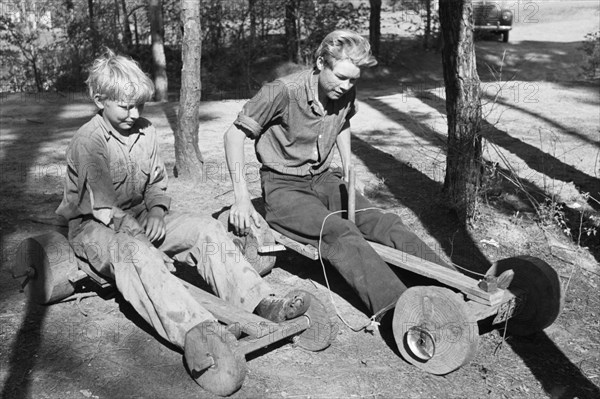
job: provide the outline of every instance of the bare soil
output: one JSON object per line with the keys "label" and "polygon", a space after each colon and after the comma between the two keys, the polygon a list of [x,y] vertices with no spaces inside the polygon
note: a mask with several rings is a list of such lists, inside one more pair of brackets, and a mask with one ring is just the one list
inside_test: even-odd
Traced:
{"label": "bare soil", "polygon": [[[560,275],[565,309],[552,326],[529,338],[510,337],[482,325],[479,348],[474,360],[448,376],[435,376],[424,373],[400,358],[387,319],[373,333],[355,332],[338,320],[339,332],[333,345],[323,352],[309,352],[285,343],[275,344],[248,357],[248,373],[243,388],[232,397],[307,398],[576,398],[600,398],[600,245],[598,235],[587,237],[588,220],[599,212],[598,204],[581,193],[600,198],[600,83],[583,81],[579,70],[583,58],[577,49],[584,35],[598,27],[597,8],[583,12],[553,5],[546,16],[541,2],[539,23],[517,25],[506,45],[493,36],[477,41],[480,70],[486,95],[485,155],[493,169],[474,226],[462,227],[448,211],[440,194],[445,172],[445,108],[439,53],[421,53],[409,37],[399,43],[403,56],[393,68],[380,67],[359,83],[360,112],[353,122],[353,153],[358,175],[376,206],[401,215],[407,224],[444,257],[474,272],[484,272],[493,261],[515,255],[535,255],[550,264]],[[30,302],[10,275],[17,245],[24,239],[56,228],[35,221],[50,217],[61,200],[64,151],[74,131],[92,116],[95,107],[80,93],[61,95],[11,95],[2,97],[0,139],[2,196],[0,214],[1,250],[0,287],[0,389],[2,398],[124,398],[213,397],[188,378],[179,352],[157,338],[123,299],[106,292],[46,307]],[[246,100],[210,101],[202,104],[200,144],[206,163],[196,183],[169,178],[175,209],[212,213],[233,201],[222,148],[222,135]],[[320,264],[286,251],[266,279],[281,293],[294,288],[306,289],[327,304],[330,300]],[[157,126],[168,171],[174,166],[173,135],[177,103],[148,104],[144,114]],[[333,270],[327,269],[334,301],[341,316],[352,326],[364,325],[370,316]],[[521,191],[501,175],[518,178],[537,198],[550,197],[547,217],[541,218]],[[258,198],[261,190],[254,166],[247,168],[251,192]],[[247,143],[247,158],[256,163],[251,143]],[[571,238],[563,233],[569,227]]]}

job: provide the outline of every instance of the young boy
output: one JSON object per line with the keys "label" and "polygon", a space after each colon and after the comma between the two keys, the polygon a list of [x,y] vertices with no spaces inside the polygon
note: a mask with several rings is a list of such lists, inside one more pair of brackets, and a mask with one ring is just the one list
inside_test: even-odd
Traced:
{"label": "young boy", "polygon": [[[295,240],[316,246],[321,236],[321,255],[332,264],[357,293],[370,311],[376,313],[391,308],[407,287],[365,240],[371,240],[446,266],[432,250],[405,226],[397,215],[373,210],[357,212],[355,224],[332,212],[346,209],[347,185],[340,173],[330,170],[334,144],[339,150],[345,177],[347,178],[351,159],[350,142],[350,120],[356,113],[356,91],[354,86],[361,74],[361,69],[376,64],[367,41],[355,32],[339,30],[326,35],[316,52],[316,60],[314,69],[290,75],[265,85],[258,94],[245,105],[234,123],[225,134],[225,152],[234,187],[235,201],[231,209],[230,220],[239,233],[246,234],[251,223],[258,223],[257,211],[252,207],[246,181],[233,173],[244,164],[243,142],[246,137],[256,140],[255,147],[258,159],[262,163],[261,180],[266,211],[266,221],[276,230]],[[356,210],[372,207],[367,199],[357,193]]]}
{"label": "young boy", "polygon": [[234,305],[277,322],[299,316],[307,309],[310,299],[302,295],[291,298],[277,298],[272,295],[272,290],[241,255],[221,224],[212,218],[196,214],[169,212],[170,199],[167,193],[167,173],[160,157],[156,131],[149,121],[141,117],[145,102],[152,98],[154,91],[152,82],[131,59],[116,55],[110,50],[93,62],[87,82],[90,95],[100,112],[78,130],[67,149],[67,171],[63,200],[56,212],[69,220],[69,240],[76,254],[87,261],[100,274],[114,280],[117,289],[144,319],[165,339],[183,349],[187,332],[203,321],[215,321],[215,317],[195,301],[178,279],[170,273],[173,261],[169,257],[194,267],[219,297]]}

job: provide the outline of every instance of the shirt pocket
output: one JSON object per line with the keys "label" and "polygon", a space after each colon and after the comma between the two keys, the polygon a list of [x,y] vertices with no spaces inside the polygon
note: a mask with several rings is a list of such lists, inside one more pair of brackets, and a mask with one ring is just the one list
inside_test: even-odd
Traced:
{"label": "shirt pocket", "polygon": [[119,162],[111,162],[110,166],[110,170],[111,180],[115,191],[119,192],[122,188],[126,182],[128,174],[128,165],[123,162],[117,161]]}

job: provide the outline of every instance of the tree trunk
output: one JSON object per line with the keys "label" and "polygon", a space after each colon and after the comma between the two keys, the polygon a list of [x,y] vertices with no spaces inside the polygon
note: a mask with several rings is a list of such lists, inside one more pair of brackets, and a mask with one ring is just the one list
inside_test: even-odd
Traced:
{"label": "tree trunk", "polygon": [[472,5],[470,0],[441,0],[439,13],[443,40],[442,56],[444,77],[446,92],[446,105],[448,125],[448,144],[447,167],[444,185],[444,192],[451,208],[455,210],[461,221],[468,222],[476,216],[481,173],[482,151],[481,137],[479,133],[482,115],[481,106],[481,88],[476,66],[475,50],[473,40],[473,32]]}
{"label": "tree trunk", "polygon": [[379,56],[380,50],[381,31],[380,27],[381,19],[381,12],[382,0],[370,0],[370,11],[369,34],[369,38],[372,51],[373,55],[377,58]]}
{"label": "tree trunk", "polygon": [[429,45],[431,36],[432,14],[432,0],[423,0],[425,1],[426,11],[426,20],[423,46],[425,50],[429,49]]}
{"label": "tree trunk", "polygon": [[150,0],[148,10],[151,29],[153,67],[154,71],[155,97],[156,101],[165,102],[168,100],[168,84],[166,66],[166,59],[164,49],[163,38],[164,32],[162,12],[162,4],[161,0]]}
{"label": "tree trunk", "polygon": [[285,7],[285,20],[284,20],[286,44],[288,56],[288,60],[295,63],[299,62],[298,55],[298,49],[299,45],[298,41],[297,22],[297,5],[298,5],[296,0],[286,0]]}
{"label": "tree trunk", "polygon": [[133,15],[134,25],[135,41],[136,49],[139,49],[140,44],[139,40],[138,25],[137,16],[137,12],[134,12]]}
{"label": "tree trunk", "polygon": [[93,51],[97,51],[98,47],[98,36],[95,25],[94,10],[94,5],[93,0],[88,0],[88,12],[90,27],[91,40],[92,44]]}
{"label": "tree trunk", "polygon": [[121,23],[123,31],[123,38],[124,44],[127,49],[131,48],[133,43],[131,30],[125,0],[121,0]]}
{"label": "tree trunk", "polygon": [[183,27],[182,50],[182,57],[183,63],[181,77],[180,106],[178,115],[177,128],[175,132],[175,154],[176,158],[175,177],[191,178],[199,175],[203,161],[202,155],[198,145],[199,115],[199,109],[201,97],[201,50],[202,46],[201,35],[200,2],[196,0],[181,0],[181,18]]}
{"label": "tree trunk", "polygon": [[253,48],[255,41],[256,43],[256,0],[249,0],[249,8],[250,30],[250,35],[251,45]]}

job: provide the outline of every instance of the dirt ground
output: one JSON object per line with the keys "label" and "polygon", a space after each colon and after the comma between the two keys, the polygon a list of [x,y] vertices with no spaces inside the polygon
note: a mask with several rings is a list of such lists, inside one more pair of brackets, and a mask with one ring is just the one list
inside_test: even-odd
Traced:
{"label": "dirt ground", "polygon": [[[530,338],[503,337],[501,332],[482,326],[478,352],[473,361],[447,376],[429,375],[401,360],[387,318],[374,333],[354,332],[337,318],[339,333],[331,347],[320,353],[309,352],[287,343],[273,345],[247,357],[249,371],[241,390],[232,397],[307,398],[600,398],[600,238],[587,236],[583,219],[600,213],[600,205],[581,194],[587,192],[600,199],[600,83],[583,81],[579,72],[583,55],[577,50],[584,35],[598,28],[598,8],[580,12],[569,7],[544,14],[544,2],[540,4],[537,24],[518,23],[506,45],[492,36],[477,41],[480,72],[486,96],[485,156],[500,174],[512,170],[530,190],[553,199],[546,218],[540,219],[520,191],[506,182],[489,188],[475,224],[467,229],[456,223],[439,196],[445,172],[445,117],[439,53],[419,53],[408,38],[399,44],[406,55],[393,70],[380,67],[359,83],[359,113],[353,121],[353,154],[358,176],[375,205],[400,215],[410,227],[447,259],[478,273],[486,270],[493,261],[515,255],[533,255],[553,266],[560,278],[564,297],[564,310],[552,326]],[[62,95],[11,95],[2,97],[0,116],[1,196],[0,221],[1,243],[0,294],[0,389],[2,398],[121,398],[214,397],[196,385],[185,372],[181,354],[157,338],[119,296],[81,294],[79,299],[44,307],[32,304],[9,274],[17,245],[24,239],[56,228],[34,221],[49,217],[61,200],[64,150],[75,130],[92,116],[94,108],[82,93]],[[233,200],[222,148],[222,135],[245,101],[241,100],[203,102],[201,109],[201,147],[206,163],[196,185],[169,176],[174,209],[213,213]],[[286,251],[266,279],[281,293],[296,287],[307,290],[326,303],[330,301],[320,264]],[[145,115],[156,125],[169,172],[174,165],[173,132],[177,102],[147,105]],[[333,299],[343,319],[353,326],[364,325],[370,316],[332,270],[328,269]],[[247,169],[251,192],[258,198],[261,192],[254,167]],[[581,223],[570,224],[571,239],[551,220],[556,216],[567,223],[581,216]],[[247,158],[256,163],[251,144],[247,143]]]}

